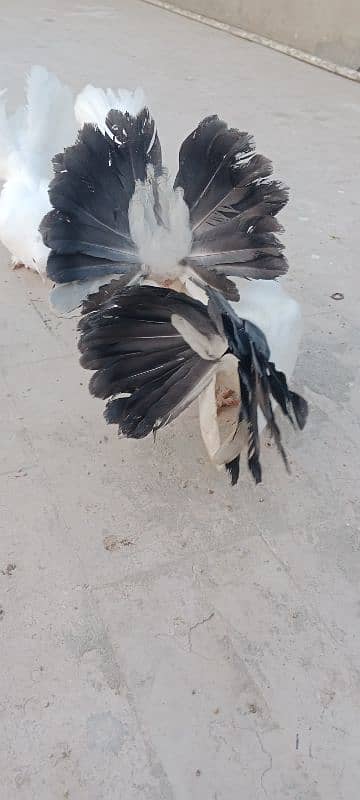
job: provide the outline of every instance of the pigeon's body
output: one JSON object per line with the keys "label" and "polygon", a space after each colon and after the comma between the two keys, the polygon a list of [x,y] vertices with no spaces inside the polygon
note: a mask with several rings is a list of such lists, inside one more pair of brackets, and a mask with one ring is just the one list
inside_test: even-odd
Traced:
{"label": "pigeon's body", "polygon": [[5,105],[5,94],[2,93],[0,115],[0,177],[4,182],[0,197],[0,239],[9,251],[14,265],[22,265],[45,274],[48,253],[38,229],[41,219],[50,207],[48,195],[48,185],[52,170],[52,154],[73,140],[76,132],[72,93],[67,87],[62,85],[55,76],[40,67],[33,67],[28,78],[26,90],[26,105],[18,110],[11,118],[7,116]]}
{"label": "pigeon's body", "polygon": [[[147,108],[129,114],[118,106],[108,112],[104,125],[99,125],[93,103],[91,107],[94,124],[84,124],[76,144],[54,159],[55,175],[49,190],[53,209],[40,224],[45,244],[51,249],[46,273],[57,284],[52,295],[53,307],[68,314],[83,302],[80,345],[82,366],[95,371],[90,383],[91,394],[108,400],[105,416],[109,423],[116,423],[122,436],[139,439],[171,422],[198,397],[203,440],[214,463],[226,465],[233,483],[238,481],[240,452],[246,447],[248,465],[255,480],[261,480],[259,431],[262,413],[286,466],[287,462],[274,416],[272,399],[292,422],[303,428],[307,413],[306,401],[288,389],[285,375],[274,363],[274,352],[289,375],[293,370],[300,334],[299,308],[273,280],[288,270],[277,233],[281,228],[275,217],[287,201],[287,190],[268,178],[272,170],[269,160],[255,153],[251,136],[232,129],[216,117],[205,118],[185,141],[180,150],[178,174],[172,187],[164,166],[156,127]],[[111,99],[105,92],[101,107],[103,113]]]}

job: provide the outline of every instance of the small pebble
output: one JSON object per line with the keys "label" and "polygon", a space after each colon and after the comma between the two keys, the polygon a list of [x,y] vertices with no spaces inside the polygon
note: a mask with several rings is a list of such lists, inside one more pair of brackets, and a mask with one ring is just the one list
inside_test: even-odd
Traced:
{"label": "small pebble", "polygon": [[135,543],[131,540],[126,538],[121,538],[115,535],[109,535],[104,537],[103,541],[104,547],[107,551],[111,552],[119,550],[123,547],[131,546]]}
{"label": "small pebble", "polygon": [[16,564],[12,563],[9,563],[5,569],[1,571],[3,575],[7,575],[10,576],[16,569]]}

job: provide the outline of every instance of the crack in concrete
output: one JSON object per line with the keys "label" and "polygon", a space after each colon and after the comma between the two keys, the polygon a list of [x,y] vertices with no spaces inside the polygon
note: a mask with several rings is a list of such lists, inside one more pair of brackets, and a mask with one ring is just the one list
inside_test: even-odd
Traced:
{"label": "crack in concrete", "polygon": [[207,617],[205,617],[192,625],[189,629],[188,636],[189,652],[192,652],[192,633],[194,630],[210,621],[214,616],[216,611],[212,611]]}
{"label": "crack in concrete", "polygon": [[269,764],[263,771],[260,777],[260,782],[262,790],[266,797],[269,796],[267,791],[264,785],[264,779],[266,775],[272,771],[273,767],[273,761],[272,754],[264,746],[260,733],[254,728],[254,732],[258,741],[260,747],[263,754],[267,756],[269,760]]}
{"label": "crack in concrete", "polygon": [[54,337],[55,337],[55,333],[52,326],[51,321],[51,320],[44,316],[42,312],[38,307],[36,303],[33,299],[29,297],[29,303],[32,307],[41,320],[46,330]]}

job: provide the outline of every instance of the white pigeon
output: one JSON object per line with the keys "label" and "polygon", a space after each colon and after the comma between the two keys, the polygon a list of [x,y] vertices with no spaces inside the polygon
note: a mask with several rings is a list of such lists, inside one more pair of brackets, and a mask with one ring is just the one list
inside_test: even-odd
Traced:
{"label": "white pigeon", "polygon": [[[91,106],[94,124],[82,127],[76,145],[54,159],[55,174],[49,193],[53,209],[40,224],[45,244],[51,249],[46,274],[57,284],[52,296],[53,306],[66,314],[82,304],[80,348],[82,366],[95,371],[90,383],[91,394],[108,400],[105,414],[107,421],[118,425],[120,435],[140,439],[172,421],[196,399],[200,397],[200,425],[211,461],[226,466],[233,484],[238,481],[240,453],[246,447],[248,466],[256,482],[261,480],[259,431],[266,420],[286,467],[287,461],[274,415],[272,399],[292,422],[303,428],[308,413],[305,400],[289,389],[283,369],[292,374],[301,332],[298,306],[274,280],[288,271],[283,248],[276,234],[281,228],[275,217],[287,201],[287,190],[269,177],[272,170],[269,160],[255,152],[252,136],[230,128],[215,116],[204,119],[180,147],[178,172],[173,187],[164,166],[156,127],[147,107],[128,112],[109,108],[104,126],[97,123],[96,100]],[[104,94],[101,115],[113,99]]]}
{"label": "white pigeon", "polygon": [[74,113],[74,100],[71,90],[60,82],[56,76],[39,66],[33,66],[27,78],[26,87],[26,104],[9,117],[6,111],[6,90],[2,91],[0,101],[0,178],[4,183],[0,196],[0,239],[10,253],[14,267],[25,266],[45,275],[48,253],[38,229],[41,219],[49,209],[48,185],[52,170],[52,155],[75,140],[76,128]]}

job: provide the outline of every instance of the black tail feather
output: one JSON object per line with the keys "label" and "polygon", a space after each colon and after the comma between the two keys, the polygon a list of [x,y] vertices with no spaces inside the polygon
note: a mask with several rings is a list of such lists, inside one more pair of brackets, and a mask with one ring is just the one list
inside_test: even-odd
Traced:
{"label": "black tail feather", "polygon": [[268,375],[270,390],[274,398],[278,403],[284,415],[288,417],[291,423],[294,425],[294,418],[301,431],[305,426],[308,414],[308,405],[305,399],[296,393],[289,390],[284,373],[278,371],[273,363],[269,361],[268,368]]}
{"label": "black tail feather", "polygon": [[248,430],[248,444],[247,459],[248,467],[253,477],[256,484],[262,481],[262,473],[260,461],[260,443],[258,429],[258,400],[256,390],[256,377],[254,365],[250,358],[239,362],[238,370],[240,383],[241,403],[239,417],[239,425],[246,421]]}
{"label": "black tail feather", "polygon": [[99,288],[98,291],[88,295],[86,299],[84,300],[81,313],[86,314],[99,309],[103,309],[107,307],[111,307],[115,293],[126,287],[129,282],[134,279],[137,273],[137,267],[132,270],[130,270],[119,279],[114,279]]}
{"label": "black tail feather", "polygon": [[210,268],[227,275],[232,274],[241,277],[270,279],[286,273],[288,266],[282,251],[283,247],[273,233],[282,229],[275,219],[276,214],[284,207],[288,198],[287,189],[275,181],[267,180],[272,171],[271,161],[261,155],[255,154],[253,138],[246,133],[229,128],[215,116],[204,119],[181,146],[179,157],[179,168],[174,186],[182,186],[190,212],[190,221],[193,232],[193,246],[187,262],[191,266]]}
{"label": "black tail feather", "polygon": [[236,456],[233,460],[225,464],[226,470],[230,476],[231,480],[231,484],[232,486],[236,485],[239,479],[240,471],[240,456]]}
{"label": "black tail feather", "polygon": [[302,430],[305,426],[307,420],[308,414],[308,405],[305,399],[301,396],[294,392],[290,391],[289,393],[290,397],[290,401],[292,406],[299,429]]}
{"label": "black tail feather", "polygon": [[225,298],[233,302],[237,302],[240,298],[239,292],[235,284],[224,275],[219,273],[216,269],[208,269],[201,266],[192,266],[193,270],[200,279],[200,283],[204,283],[222,293]]}
{"label": "black tail feather", "polygon": [[[40,229],[44,242],[52,251],[48,263],[48,276],[57,283],[64,283],[118,273],[122,274],[135,266],[141,268],[136,246],[130,235],[128,212],[130,200],[134,192],[136,180],[145,180],[147,167],[153,165],[156,176],[162,171],[161,150],[154,122],[146,108],[135,117],[115,110],[110,112],[106,120],[106,134],[94,125],[86,124],[79,133],[76,144],[53,158],[54,177],[50,185],[49,196],[53,209],[42,221]],[[111,262],[110,268],[105,272],[104,261]]]}
{"label": "black tail feather", "polygon": [[271,397],[277,402],[284,415],[294,424],[294,417],[300,429],[304,427],[307,418],[308,408],[305,399],[289,390],[285,375],[276,369],[275,365],[270,361],[270,351],[264,335],[256,325],[245,320],[240,320],[230,308],[230,313],[224,314],[225,302],[210,292],[209,310],[212,318],[216,319],[216,302],[222,315],[222,322],[229,340],[230,350],[238,359],[238,371],[240,384],[241,400],[239,415],[239,425],[246,422],[248,430],[248,467],[256,483],[262,482],[262,473],[260,459],[260,440],[258,428],[258,411],[261,410],[287,470],[289,472],[288,460],[282,444],[280,430],[275,420]]}
{"label": "black tail feather", "polygon": [[[97,397],[110,398],[105,413],[107,421],[118,424],[120,432],[126,437],[141,438],[172,420],[193,401],[211,379],[215,366],[215,362],[202,359],[184,340],[172,323],[173,314],[179,316],[203,335],[212,338],[218,333],[208,316],[206,306],[186,296],[167,289],[149,286],[135,286],[122,290],[117,287],[112,293],[107,307],[106,292],[103,292],[104,304],[101,308],[86,315],[79,323],[81,333],[79,344],[82,365],[86,368],[96,370],[90,382],[90,391]],[[127,397],[115,397],[126,392]]]}
{"label": "black tail feather", "polygon": [[[264,333],[251,322],[239,319],[225,299],[214,290],[208,289],[209,301],[208,307],[183,294],[151,286],[135,286],[122,289],[115,280],[112,287],[101,287],[100,310],[90,310],[78,325],[81,332],[79,344],[82,366],[95,371],[90,383],[91,394],[108,400],[105,415],[107,422],[117,424],[122,435],[132,438],[141,438],[174,420],[209,384],[225,352],[237,357],[241,397],[238,426],[247,429],[247,464],[255,482],[262,482],[258,412],[262,411],[287,470],[288,462],[281,440],[280,430],[275,420],[272,402],[272,397],[293,424],[304,427],[307,415],[307,402],[297,394],[289,390],[285,375],[278,370],[270,360],[270,352]],[[239,453],[225,465],[233,485],[238,482],[240,447]],[[209,344],[216,341],[216,350],[204,349],[203,336]]]}

